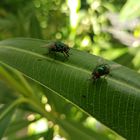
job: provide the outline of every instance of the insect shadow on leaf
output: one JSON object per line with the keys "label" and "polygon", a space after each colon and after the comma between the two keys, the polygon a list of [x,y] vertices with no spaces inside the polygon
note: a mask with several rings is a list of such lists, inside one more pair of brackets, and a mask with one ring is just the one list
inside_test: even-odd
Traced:
{"label": "insect shadow on leaf", "polygon": [[86,95],[82,95],[82,98],[86,98]]}

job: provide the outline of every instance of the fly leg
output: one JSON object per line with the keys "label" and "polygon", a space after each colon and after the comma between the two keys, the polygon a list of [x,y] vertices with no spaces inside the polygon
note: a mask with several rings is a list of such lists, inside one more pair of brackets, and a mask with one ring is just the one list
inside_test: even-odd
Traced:
{"label": "fly leg", "polygon": [[63,50],[63,54],[66,60],[67,59],[68,61],[69,54],[64,52]]}

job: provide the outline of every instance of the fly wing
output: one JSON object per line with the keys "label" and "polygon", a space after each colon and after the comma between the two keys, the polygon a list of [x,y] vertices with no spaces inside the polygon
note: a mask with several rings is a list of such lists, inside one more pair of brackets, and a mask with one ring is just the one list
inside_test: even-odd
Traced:
{"label": "fly wing", "polygon": [[97,65],[103,64],[104,63],[104,59],[103,58],[99,58],[97,62]]}
{"label": "fly wing", "polygon": [[55,42],[49,42],[45,44],[40,47],[46,48],[49,48],[55,44]]}
{"label": "fly wing", "polygon": [[42,48],[47,49],[47,52],[44,53],[45,55],[50,53],[52,48],[55,47],[55,42],[53,41],[54,42],[50,41],[51,42],[48,41],[47,43],[40,46]]}
{"label": "fly wing", "polygon": [[49,41],[43,41],[47,43],[45,43],[39,47],[48,48],[56,43],[56,40],[47,40]]}
{"label": "fly wing", "polygon": [[107,63],[103,58],[99,58],[97,61],[96,67],[101,66],[105,66],[105,65],[110,68],[110,64]]}
{"label": "fly wing", "polygon": [[117,69],[121,67],[121,65],[117,64],[111,64],[111,70]]}

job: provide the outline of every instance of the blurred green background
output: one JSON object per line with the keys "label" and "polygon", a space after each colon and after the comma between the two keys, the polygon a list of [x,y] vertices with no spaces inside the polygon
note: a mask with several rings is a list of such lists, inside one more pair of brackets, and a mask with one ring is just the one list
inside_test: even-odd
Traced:
{"label": "blurred green background", "polygon": [[[91,0],[29,0],[1,0],[0,5],[0,40],[17,37],[30,37],[39,39],[50,40],[60,40],[66,43],[71,47],[76,48],[80,50],[86,51],[92,54],[97,55],[116,62],[126,66],[140,73],[140,5],[140,1],[136,0]],[[47,102],[48,110],[52,108],[53,112],[57,113],[57,115],[63,118],[66,118],[67,122],[76,123],[78,129],[82,128],[84,132],[88,131],[97,132],[102,135],[104,139],[117,140],[122,140],[119,136],[106,128],[98,122],[93,118],[88,116],[72,105],[59,97],[52,97],[48,96],[47,98],[42,96],[42,100],[43,99]],[[52,135],[54,136],[53,140],[68,139],[74,135],[72,131],[64,127],[63,130],[59,130],[59,125],[54,124],[44,119],[37,115],[29,114],[24,115],[30,120],[34,120],[33,118],[37,119],[40,123],[36,122],[28,127],[28,134],[34,134],[38,132],[44,133],[41,131],[36,129],[36,127],[39,128],[38,124],[46,124],[43,129],[48,131],[48,135]],[[35,85],[30,81],[28,82],[33,85],[36,90],[43,92],[43,88]],[[23,112],[19,109],[17,114],[22,116]],[[70,136],[63,131],[65,130],[71,132]],[[12,134],[14,140],[16,136]],[[41,140],[43,139],[39,138],[35,138]],[[34,137],[29,139],[35,139]]]}
{"label": "blurred green background", "polygon": [[139,9],[140,7],[140,2],[136,0],[121,0],[123,1],[115,0],[64,0],[66,1],[60,0],[32,0],[28,1],[22,0],[1,0],[0,7],[0,38],[1,40],[14,37],[31,37],[49,40],[55,40],[55,39],[63,41],[69,44],[70,47],[74,47],[83,50],[87,51],[96,55],[102,56],[105,58],[112,60],[129,67],[138,71],[140,70],[140,54],[139,48],[140,44],[140,21],[139,17],[140,13]]}

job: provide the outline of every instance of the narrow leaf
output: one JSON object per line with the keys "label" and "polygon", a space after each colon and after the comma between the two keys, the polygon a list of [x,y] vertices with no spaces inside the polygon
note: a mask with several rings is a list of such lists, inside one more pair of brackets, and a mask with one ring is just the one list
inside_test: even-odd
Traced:
{"label": "narrow leaf", "polygon": [[[7,113],[4,118],[3,116],[2,119],[1,119],[0,120],[0,139],[2,139],[3,135],[4,137],[5,132],[7,129],[11,121],[12,116],[13,117],[15,110],[15,108],[12,109],[8,111],[10,112],[7,112]],[[0,108],[0,118],[1,118],[1,115],[1,113],[2,115],[4,111],[8,108],[10,108],[8,107],[12,104],[7,104],[9,105],[5,105],[1,110]]]}
{"label": "narrow leaf", "polygon": [[[107,76],[106,78],[102,78],[94,82],[90,80],[92,71],[96,66],[100,58],[96,56],[80,51],[71,48],[71,54],[67,62],[64,58],[63,54],[57,53],[56,55],[56,59],[52,58],[48,55],[43,55],[47,50],[46,48],[40,47],[43,46],[47,43],[42,40],[28,39],[20,38],[18,39],[8,40],[0,42],[0,59],[1,65],[9,66],[18,70],[25,74],[27,76],[41,84],[54,93],[62,96],[78,106],[91,115],[106,125],[114,130],[121,135],[130,140],[135,140],[140,139],[140,134],[139,136],[140,128],[140,75],[134,71],[123,66],[119,66],[119,67],[115,69],[111,69],[111,76]],[[116,63],[110,61],[104,60],[104,64],[105,63],[109,64],[112,68]]]}

